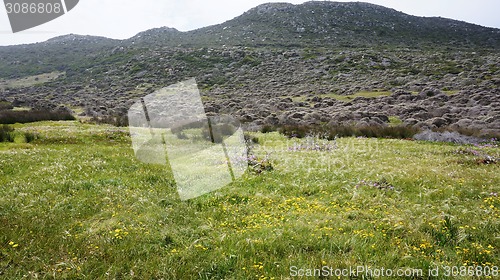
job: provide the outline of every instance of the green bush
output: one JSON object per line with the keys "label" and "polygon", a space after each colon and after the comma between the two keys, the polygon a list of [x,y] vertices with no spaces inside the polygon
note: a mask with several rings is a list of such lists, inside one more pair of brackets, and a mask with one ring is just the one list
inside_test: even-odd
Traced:
{"label": "green bush", "polygon": [[39,135],[37,133],[31,132],[25,132],[19,133],[21,132],[15,132],[13,128],[7,125],[3,125],[1,126],[0,127],[0,142],[14,142],[16,138],[16,136],[23,137],[25,141],[25,143],[30,143],[37,139],[39,139]]}
{"label": "green bush", "polygon": [[265,125],[259,130],[263,133],[266,133],[273,132],[277,131],[277,128],[275,126],[269,125]]}
{"label": "green bush", "polygon": [[71,120],[75,120],[75,117],[70,113],[66,111],[48,111],[33,110],[29,111],[0,111],[0,123],[4,124],[27,123],[41,121],[50,121]]}
{"label": "green bush", "polygon": [[7,125],[2,125],[4,126],[0,126],[0,142],[14,142],[14,137],[13,133],[14,129]]}
{"label": "green bush", "polygon": [[352,125],[350,126],[346,125],[326,126],[312,125],[308,126],[302,125],[287,125],[289,126],[284,126],[278,129],[279,132],[284,135],[291,138],[303,138],[310,135],[316,135],[331,140],[335,139],[337,137],[359,137],[382,138],[409,139],[419,132],[418,128],[400,125],[398,126],[358,126]]}
{"label": "green bush", "polygon": [[26,143],[30,143],[39,138],[39,135],[36,133],[30,132],[26,132],[22,134],[24,134],[25,141]]}
{"label": "green bush", "polygon": [[0,101],[0,111],[13,109],[13,107],[11,103],[7,101]]}

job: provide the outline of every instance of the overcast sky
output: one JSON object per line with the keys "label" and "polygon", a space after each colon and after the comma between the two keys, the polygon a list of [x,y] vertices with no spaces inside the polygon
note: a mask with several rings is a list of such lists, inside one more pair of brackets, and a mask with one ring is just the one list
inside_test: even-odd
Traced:
{"label": "overcast sky", "polygon": [[[239,15],[253,7],[266,2],[288,2],[296,4],[306,2],[293,0],[285,1],[260,0],[129,0],[80,0],[79,4],[67,14],[45,24],[23,32],[12,34],[5,7],[0,4],[0,45],[9,45],[38,42],[57,36],[71,33],[85,35],[95,35],[118,39],[130,38],[139,32],[156,27],[169,26],[182,31],[186,31],[223,22]],[[389,7],[412,15],[425,16],[439,16],[461,20],[485,26],[500,28],[500,0],[494,0],[394,0],[367,0],[364,1]]]}

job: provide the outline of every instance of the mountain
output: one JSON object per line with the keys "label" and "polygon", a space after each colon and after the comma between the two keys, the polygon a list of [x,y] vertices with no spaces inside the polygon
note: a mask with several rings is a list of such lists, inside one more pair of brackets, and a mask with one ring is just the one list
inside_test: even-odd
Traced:
{"label": "mountain", "polygon": [[[372,4],[357,2],[348,3],[341,2],[315,1],[297,5],[282,3],[276,3],[264,4],[252,9],[240,16],[221,24],[183,33],[174,32],[162,33],[163,37],[155,36],[150,36],[151,40],[143,41],[147,44],[154,44],[160,41],[164,44],[172,46],[182,45],[187,46],[250,46],[254,47],[263,46],[291,47],[326,46],[357,47],[386,46],[400,46],[413,47],[442,45],[452,47],[477,47],[500,48],[500,30],[449,19],[411,16],[395,10]],[[157,33],[157,29],[144,34]]]}
{"label": "mountain", "polygon": [[150,49],[159,47],[180,48],[193,48],[230,46],[285,48],[313,48],[322,47],[365,48],[369,47],[384,48],[437,48],[500,49],[500,30],[443,18],[430,18],[411,16],[395,10],[372,4],[357,2],[341,2],[313,1],[298,5],[283,3],[273,3],[260,5],[235,18],[224,23],[187,32],[181,32],[171,28],[157,28],[142,32],[127,40],[114,40],[100,37],[69,35],[54,38],[42,43],[27,45],[0,47],[0,78],[13,78],[54,71],[80,70],[90,63],[99,63],[100,58],[104,57],[115,48],[138,49],[143,48]]}
{"label": "mountain", "polygon": [[448,19],[416,17],[377,5],[356,2],[350,3],[315,1],[297,5],[278,3],[260,5],[225,23],[187,32],[165,27],[148,30],[126,40],[115,40],[99,37],[72,35],[62,36],[37,44],[0,47],[0,101],[21,107],[50,108],[65,106],[84,116],[104,119],[124,115],[135,100],[165,86],[193,77],[198,81],[207,112],[233,114],[249,125],[344,122],[385,123],[389,116],[397,116],[402,122],[423,126],[455,126],[470,129],[492,129],[500,133],[500,30]]}

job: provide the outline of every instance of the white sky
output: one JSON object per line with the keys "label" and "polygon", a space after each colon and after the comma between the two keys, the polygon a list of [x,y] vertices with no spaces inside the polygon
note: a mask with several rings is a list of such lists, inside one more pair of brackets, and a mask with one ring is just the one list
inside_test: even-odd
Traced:
{"label": "white sky", "polygon": [[[140,32],[152,28],[166,26],[185,31],[220,23],[233,18],[260,4],[268,2],[287,2],[298,4],[306,1],[288,0],[277,1],[269,0],[142,0],[80,0],[79,4],[67,14],[40,26],[16,34],[12,33],[4,5],[0,5],[0,45],[9,45],[40,42],[56,36],[72,33],[83,35],[93,35],[119,39],[129,38]],[[494,0],[395,0],[364,0],[368,2],[385,6],[413,15],[424,16],[439,16],[461,20],[485,26],[500,28],[500,0]]]}

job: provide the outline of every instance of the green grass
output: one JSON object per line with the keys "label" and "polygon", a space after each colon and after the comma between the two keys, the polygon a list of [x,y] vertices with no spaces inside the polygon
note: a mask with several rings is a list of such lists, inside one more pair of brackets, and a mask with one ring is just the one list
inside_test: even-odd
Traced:
{"label": "green grass", "polygon": [[351,95],[347,95],[329,94],[324,97],[330,97],[340,101],[348,102],[358,97],[373,98],[375,98],[385,96],[390,96],[392,93],[389,91],[362,91]]}
{"label": "green grass", "polygon": [[403,123],[403,121],[398,117],[400,116],[391,116],[387,117],[389,118],[389,125],[391,126],[395,126],[402,125]]}
{"label": "green grass", "polygon": [[[361,91],[351,95],[341,95],[333,93],[327,94],[322,94],[317,96],[324,98],[327,97],[335,99],[340,101],[347,102],[351,101],[357,97],[374,98],[385,96],[389,96],[393,93],[389,91]],[[293,101],[298,102],[304,101],[305,97],[301,96],[303,97],[295,97],[294,96]]]}
{"label": "green grass", "polygon": [[443,90],[443,93],[450,96],[454,95],[460,92],[459,90]]}
{"label": "green grass", "polygon": [[0,276],[6,279],[31,278],[60,279],[282,279],[290,276],[289,267],[316,268],[327,265],[337,268],[366,265],[375,268],[411,268],[427,270],[436,266],[500,265],[500,196],[500,169],[498,164],[476,164],[473,154],[464,151],[471,149],[499,158],[500,148],[472,147],[399,140],[356,138],[337,139],[336,149],[330,151],[290,150],[296,144],[307,144],[308,139],[288,139],[276,133],[253,134],[260,139],[255,151],[260,157],[269,152],[274,169],[260,174],[248,173],[230,185],[209,194],[184,202],[179,200],[171,173],[164,166],[141,163],[134,157],[127,129],[70,122],[44,122],[14,126],[16,130],[38,133],[40,138],[31,143],[0,143]]}

